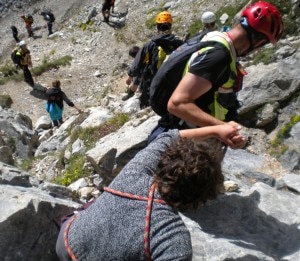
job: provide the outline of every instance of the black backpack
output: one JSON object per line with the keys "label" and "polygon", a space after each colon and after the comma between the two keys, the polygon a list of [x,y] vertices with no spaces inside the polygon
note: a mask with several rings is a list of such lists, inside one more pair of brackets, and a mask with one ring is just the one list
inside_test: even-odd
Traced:
{"label": "black backpack", "polygon": [[182,78],[185,67],[189,59],[193,53],[203,48],[210,46],[214,47],[217,46],[227,49],[224,45],[218,42],[214,41],[208,41],[200,42],[203,36],[197,35],[189,40],[174,51],[162,65],[157,72],[153,79],[151,83],[150,90],[150,105],[154,111],[156,113],[161,116],[165,115],[168,111],[167,110],[167,104],[173,92],[179,83]]}
{"label": "black backpack", "polygon": [[147,65],[145,67],[143,71],[143,79],[148,80],[152,80],[157,71],[160,66],[160,63],[164,60],[166,56],[170,54],[181,45],[183,44],[183,41],[176,37],[175,35],[171,34],[168,34],[164,35],[160,35],[156,36],[151,39],[151,47],[149,48],[152,50],[148,53],[149,57],[149,61]]}
{"label": "black backpack", "polygon": [[20,65],[21,57],[21,55],[17,55],[18,49],[19,48],[15,48],[11,53],[11,60],[12,60],[14,64],[19,65]]}
{"label": "black backpack", "polygon": [[51,23],[55,22],[55,17],[52,12],[49,12],[47,15],[49,16],[50,22],[53,22]]}
{"label": "black backpack", "polygon": [[46,95],[48,99],[48,102],[58,102],[58,103],[62,101],[63,100],[62,93],[61,89],[60,88],[56,88],[52,87],[53,88],[49,88],[46,92]]}

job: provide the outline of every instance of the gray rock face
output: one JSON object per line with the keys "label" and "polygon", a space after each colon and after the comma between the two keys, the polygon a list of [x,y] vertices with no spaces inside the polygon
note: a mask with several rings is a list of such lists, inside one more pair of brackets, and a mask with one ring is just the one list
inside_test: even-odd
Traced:
{"label": "gray rock face", "polygon": [[27,260],[38,261],[42,260],[51,261],[58,260],[55,251],[55,244],[58,232],[61,217],[67,213],[70,213],[78,204],[51,197],[48,193],[43,192],[39,189],[35,188],[27,188],[15,186],[4,185],[0,185],[0,247],[0,255],[2,260]]}
{"label": "gray rock face", "polygon": [[[31,119],[27,116],[18,112],[16,112],[11,109],[0,109],[0,140],[2,148],[1,147],[0,151],[2,162],[5,162],[9,164],[13,164],[14,159],[26,159],[29,157],[33,156],[34,152],[38,145],[38,137],[32,128],[32,123]],[[14,154],[14,157],[11,156]]]}
{"label": "gray rock face", "polygon": [[[115,29],[139,20],[137,13],[145,19],[149,19],[154,15],[148,12],[144,15],[140,10],[152,10],[160,4],[171,11],[174,18],[182,18],[182,13],[188,13],[181,22],[182,30],[186,29],[195,16],[193,7],[199,8],[200,1],[190,0],[169,1],[165,3],[161,1],[134,0],[129,3],[122,1],[116,1],[116,13],[112,20],[116,28],[102,23],[99,1],[73,1],[72,6],[67,6],[69,1],[2,0],[0,4],[0,16],[17,8],[26,9],[28,3],[39,3],[37,9],[31,7],[27,10],[37,12],[45,3],[51,7],[58,3],[64,7],[62,13],[57,12],[57,25],[62,23],[61,32],[56,32],[49,38],[42,42],[38,39],[30,39],[29,43],[36,64],[49,55],[49,48],[56,51],[53,55],[55,59],[67,54],[73,55],[72,66],[51,71],[46,77],[62,77],[69,88],[74,91],[75,103],[86,109],[84,114],[64,117],[64,124],[56,130],[49,129],[51,125],[48,115],[36,122],[34,131],[31,118],[10,109],[0,109],[0,259],[5,261],[26,260],[37,260],[56,261],[55,242],[58,233],[60,218],[80,205],[72,197],[75,193],[81,196],[80,201],[84,202],[92,196],[100,196],[99,187],[107,185],[123,166],[141,149],[147,144],[147,137],[159,118],[147,110],[138,114],[138,101],[135,97],[125,103],[120,101],[118,95],[108,94],[102,99],[103,89],[107,90],[114,86],[113,77],[117,76],[117,81],[121,81],[131,61],[127,56],[128,43],[124,42],[112,47],[111,43],[115,36],[122,37],[122,31]],[[300,64],[299,41],[298,37],[281,40],[278,44],[278,49],[275,54],[277,62],[267,65],[261,64],[247,68],[249,75],[245,78],[244,87],[239,96],[242,106],[240,110],[241,121],[249,124],[252,130],[245,130],[246,134],[256,133],[252,145],[243,150],[232,150],[228,149],[222,166],[226,181],[232,193],[226,193],[197,211],[190,211],[182,214],[182,218],[190,231],[193,245],[193,260],[200,261],[241,260],[245,261],[262,260],[287,260],[296,261],[300,260],[299,205],[299,174],[300,164],[299,123],[294,125],[282,143],[289,148],[281,156],[279,162],[269,155],[270,142],[276,135],[278,130],[289,122],[291,115],[300,115],[300,100],[298,96],[300,79]],[[135,120],[129,122],[119,130],[99,140],[94,148],[88,150],[84,144],[84,140],[73,141],[70,136],[74,132],[98,127],[113,117],[115,113],[120,111],[130,113]],[[84,167],[88,166],[91,175],[79,183],[71,184],[68,188],[51,183],[57,176],[62,175],[61,162],[67,167],[74,152],[85,157]],[[10,165],[33,155],[43,157],[28,173]],[[138,40],[141,45],[143,37],[148,38],[149,30],[144,31],[143,27],[136,26],[124,32],[134,37],[142,33]],[[85,23],[91,19],[96,27],[91,27],[84,31],[78,28],[78,24]],[[214,1],[207,1],[205,8],[216,8],[224,3]],[[299,0],[291,0],[293,13],[299,6]],[[17,24],[23,37],[26,32],[21,20]],[[1,44],[0,58],[6,53],[7,49]],[[36,84],[34,89],[44,91],[45,86]],[[34,114],[36,108],[30,108],[28,115]],[[83,11],[78,8],[88,4]],[[37,25],[41,22],[36,14]],[[4,19],[6,29],[9,23]],[[76,8],[76,16],[71,16]],[[88,108],[91,104],[95,106],[103,106]],[[4,29],[0,29],[5,38]],[[83,67],[87,67],[86,71],[82,72]]]}
{"label": "gray rock face", "polygon": [[300,232],[299,228],[300,216],[299,208],[300,198],[298,196],[286,191],[279,191],[266,185],[261,183],[257,183],[249,190],[241,194],[230,194],[221,196],[218,200],[209,203],[204,207],[197,211],[191,211],[183,214],[183,219],[190,231],[192,239],[194,253],[193,260],[213,260],[211,261],[223,260],[299,260],[300,256]]}

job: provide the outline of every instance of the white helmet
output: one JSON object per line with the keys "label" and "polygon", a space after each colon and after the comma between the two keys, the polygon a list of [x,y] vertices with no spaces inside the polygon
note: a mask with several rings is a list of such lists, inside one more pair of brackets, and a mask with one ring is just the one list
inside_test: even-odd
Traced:
{"label": "white helmet", "polygon": [[27,43],[23,40],[22,40],[17,44],[21,47],[21,46],[25,46],[26,44]]}
{"label": "white helmet", "polygon": [[214,13],[209,11],[205,11],[207,12],[204,12],[201,18],[202,23],[206,24],[215,22],[216,21],[216,17]]}

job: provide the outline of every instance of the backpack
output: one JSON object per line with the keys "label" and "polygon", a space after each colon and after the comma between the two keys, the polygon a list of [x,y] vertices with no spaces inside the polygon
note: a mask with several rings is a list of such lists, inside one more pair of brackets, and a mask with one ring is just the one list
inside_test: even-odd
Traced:
{"label": "backpack", "polygon": [[26,16],[26,20],[32,24],[34,21],[33,16],[32,18],[32,14],[31,16],[30,14]]}
{"label": "backpack", "polygon": [[168,55],[170,54],[182,44],[183,44],[183,41],[177,38],[175,35],[171,34],[168,34],[164,35],[159,35],[155,37],[152,38],[150,44],[149,51],[146,55],[146,62],[145,60],[146,65],[143,71],[143,79],[148,80],[152,80],[152,79],[163,62]]}
{"label": "backpack", "polygon": [[49,16],[49,20],[51,23],[55,22],[55,15],[54,17],[53,13],[49,12],[48,14],[47,12],[47,16]]}
{"label": "backpack", "polygon": [[13,62],[13,63],[18,65],[20,64],[21,56],[19,55],[17,55],[17,53],[19,49],[17,48],[16,48],[12,51],[11,55],[11,59]]}
{"label": "backpack", "polygon": [[189,40],[174,51],[162,65],[154,77],[151,84],[150,89],[150,105],[156,114],[162,116],[168,113],[167,108],[167,104],[170,97],[182,78],[184,70],[189,59],[193,53],[203,48],[211,46],[214,47],[219,46],[225,49],[229,52],[225,46],[222,43],[214,41],[207,41],[201,42],[202,37],[198,35]]}
{"label": "backpack", "polygon": [[46,91],[46,94],[48,98],[48,102],[54,102],[58,103],[62,101],[63,100],[62,93],[61,89],[59,88],[51,88]]}

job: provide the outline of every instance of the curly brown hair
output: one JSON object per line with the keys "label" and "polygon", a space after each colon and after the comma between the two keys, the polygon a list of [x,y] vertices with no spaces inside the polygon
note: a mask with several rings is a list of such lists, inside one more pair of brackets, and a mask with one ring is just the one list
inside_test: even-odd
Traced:
{"label": "curly brown hair", "polygon": [[170,146],[162,155],[158,164],[158,170],[154,177],[154,180],[157,184],[158,190],[162,198],[169,204],[181,210],[182,210],[192,207],[197,208],[199,204],[204,204],[209,199],[215,199],[219,193],[220,188],[223,183],[224,179],[221,168],[221,164],[224,154],[220,142],[213,139],[209,139],[205,141],[197,141],[181,138]]}

